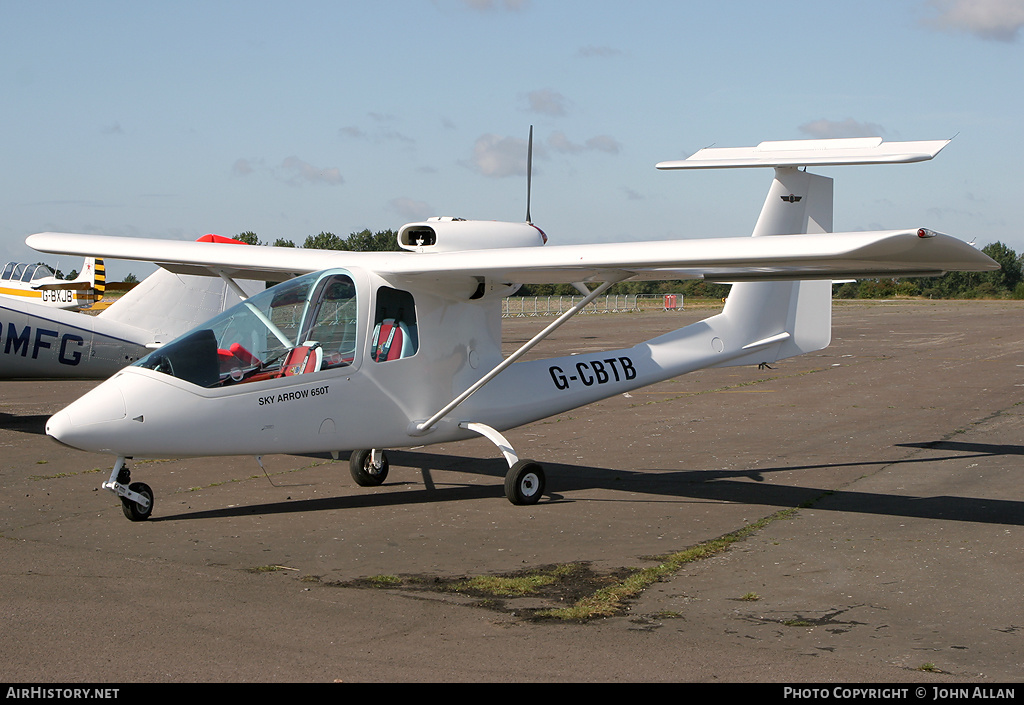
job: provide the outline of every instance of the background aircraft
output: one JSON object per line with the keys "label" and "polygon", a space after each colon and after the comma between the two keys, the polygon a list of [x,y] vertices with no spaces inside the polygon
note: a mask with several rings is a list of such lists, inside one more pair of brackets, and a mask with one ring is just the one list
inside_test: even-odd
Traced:
{"label": "background aircraft", "polygon": [[[927,229],[832,233],[832,180],[804,170],[809,165],[909,163],[931,159],[947,141],[887,143],[874,139],[766,142],[754,148],[702,150],[685,161],[658,164],[661,169],[772,167],[776,172],[752,237],[556,246],[533,224],[439,218],[403,226],[397,234],[402,253],[329,252],[289,248],[237,247],[48,233],[30,236],[26,242],[39,251],[74,254],[92,250],[116,258],[153,260],[170,271],[281,280],[300,275],[248,299],[115,375],[47,421],[47,433],[64,444],[118,457],[105,487],[119,495],[129,520],[147,519],[153,507],[153,492],[146,483],[131,482],[125,458],[350,451],[350,470],[359,485],[381,484],[389,468],[382,449],[454,441],[482,434],[496,445],[509,465],[504,492],[514,504],[534,504],[544,492],[545,476],[539,463],[520,458],[501,431],[704,367],[764,364],[826,347],[831,335],[831,280],[880,276],[933,276],[949,270],[989,271],[999,265],[970,245]],[[523,354],[614,283],[630,279],[702,278],[735,283],[722,313],[627,349],[518,362]],[[526,282],[570,282],[590,294],[505,359],[501,347],[501,300]]]}
{"label": "background aircraft", "polygon": [[86,256],[80,274],[73,280],[59,279],[47,265],[12,262],[8,262],[0,273],[0,296],[9,297],[52,308],[67,309],[77,309],[92,305],[105,292],[105,268],[102,260]]}
{"label": "background aircraft", "polygon": [[[27,378],[106,378],[149,353],[154,348],[173,339],[240,300],[225,281],[216,278],[179,275],[161,269],[155,272],[96,315],[55,308],[20,297],[0,297],[0,379]],[[263,288],[262,282],[241,282],[248,294]],[[199,241],[245,244],[234,240],[206,236]],[[96,269],[101,269],[101,260],[97,260]]]}

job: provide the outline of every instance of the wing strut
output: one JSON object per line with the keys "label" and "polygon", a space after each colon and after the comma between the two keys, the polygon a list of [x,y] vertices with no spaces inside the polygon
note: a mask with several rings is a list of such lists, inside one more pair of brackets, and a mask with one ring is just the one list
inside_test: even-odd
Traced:
{"label": "wing strut", "polygon": [[603,283],[585,297],[581,302],[570,308],[535,336],[524,344],[447,405],[425,421],[415,425],[411,435],[421,435],[429,431],[434,425],[467,399],[554,331],[572,317],[581,311],[592,301],[621,279],[615,279]]}
{"label": "wing strut", "polygon": [[224,281],[231,290],[236,293],[245,305],[272,333],[286,348],[290,348],[294,347],[294,343],[273,323],[265,313],[248,301],[249,296],[245,292],[224,270],[211,268],[210,271],[213,272]]}
{"label": "wing strut", "polygon": [[235,281],[235,280],[222,269],[211,269],[218,277],[222,279],[229,288],[243,301],[247,300],[249,296]]}

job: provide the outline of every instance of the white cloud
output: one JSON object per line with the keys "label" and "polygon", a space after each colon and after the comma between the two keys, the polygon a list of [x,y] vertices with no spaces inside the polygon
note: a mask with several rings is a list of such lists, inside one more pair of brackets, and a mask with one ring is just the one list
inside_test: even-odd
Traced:
{"label": "white cloud", "polygon": [[593,57],[599,57],[604,58],[621,55],[621,50],[606,46],[592,46],[581,47],[578,51],[578,56],[590,58]]}
{"label": "white cloud", "polygon": [[526,176],[528,145],[527,140],[510,137],[502,137],[491,134],[486,134],[478,138],[474,145],[471,159],[465,164],[485,176],[495,177],[516,176]]}
{"label": "white cloud", "polygon": [[[373,130],[372,134],[356,125],[351,125],[339,128],[338,133],[340,137],[364,141],[371,141],[378,144],[388,142],[398,142],[412,146],[416,145],[414,139],[396,130],[385,127]],[[369,113],[370,118],[375,122],[382,125],[396,120],[393,116],[376,113]]]}
{"label": "white cloud", "polygon": [[566,114],[566,100],[564,96],[558,92],[547,89],[534,91],[529,93],[527,97],[529,104],[529,109],[533,112],[553,116],[562,116]]}
{"label": "white cloud", "polygon": [[337,167],[325,168],[317,167],[295,156],[290,156],[282,161],[277,168],[268,168],[263,160],[259,159],[255,160],[244,158],[237,159],[232,166],[232,173],[239,177],[245,177],[258,172],[269,175],[290,185],[295,186],[317,183],[331,185],[338,185],[345,182]]}
{"label": "white cloud", "polygon": [[869,137],[883,136],[885,130],[882,126],[875,123],[855,121],[852,117],[842,121],[833,121],[822,118],[802,125],[798,128],[800,132],[812,138],[823,139],[832,138]]}
{"label": "white cloud", "polygon": [[347,126],[339,129],[339,134],[343,136],[355,139],[365,139],[367,136],[365,132],[360,128],[356,126]]}
{"label": "white cloud", "polygon": [[470,8],[478,11],[487,12],[503,9],[511,11],[518,11],[524,9],[529,5],[528,0],[462,0],[465,5]]}
{"label": "white cloud", "polygon": [[300,185],[308,183],[321,183],[331,185],[337,185],[345,182],[337,167],[327,168],[317,167],[294,156],[290,156],[283,161],[279,170],[279,177],[291,185]]}
{"label": "white cloud", "polygon": [[589,139],[585,143],[587,148],[612,154],[616,154],[620,151],[621,145],[611,137],[607,135],[600,135]]}
{"label": "white cloud", "polygon": [[601,135],[590,138],[583,144],[572,143],[563,132],[557,131],[552,133],[548,140],[549,147],[558,152],[574,154],[586,151],[593,150],[614,154],[620,152],[621,146],[614,138],[607,135]]}
{"label": "white cloud", "polygon": [[578,144],[572,143],[564,133],[560,131],[554,131],[548,139],[548,144],[555,152],[570,153],[578,153],[584,150],[584,146]]}
{"label": "white cloud", "polygon": [[965,31],[983,39],[1010,42],[1016,41],[1021,29],[1024,25],[1024,3],[1019,0],[928,0],[927,5],[937,14],[924,20],[926,25],[949,30]]}
{"label": "white cloud", "polygon": [[232,168],[233,173],[238,176],[246,176],[254,172],[256,168],[249,159],[239,158],[234,164]]}
{"label": "white cloud", "polygon": [[399,197],[389,201],[388,206],[391,210],[397,213],[404,219],[409,222],[416,222],[425,220],[435,214],[433,208],[427,203],[406,197]]}

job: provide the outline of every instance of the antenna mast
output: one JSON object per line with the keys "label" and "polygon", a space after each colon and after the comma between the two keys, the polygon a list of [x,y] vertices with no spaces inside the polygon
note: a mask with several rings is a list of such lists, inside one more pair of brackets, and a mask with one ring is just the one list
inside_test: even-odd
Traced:
{"label": "antenna mast", "polygon": [[532,224],[530,208],[531,203],[532,177],[532,163],[533,141],[533,127],[531,124],[529,132],[528,148],[527,169],[527,198],[526,221],[528,224]]}

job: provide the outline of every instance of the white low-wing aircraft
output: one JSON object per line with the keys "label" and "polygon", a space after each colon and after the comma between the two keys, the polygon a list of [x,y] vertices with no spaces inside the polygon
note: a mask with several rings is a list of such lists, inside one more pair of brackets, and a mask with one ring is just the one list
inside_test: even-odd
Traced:
{"label": "white low-wing aircraft", "polygon": [[25,301],[48,308],[67,309],[80,309],[91,305],[105,291],[105,267],[102,259],[86,256],[80,274],[73,280],[59,279],[49,267],[40,263],[35,264],[14,262],[8,262],[0,272],[0,296]]}
{"label": "white low-wing aircraft", "polygon": [[[389,468],[383,449],[459,440],[481,434],[496,445],[509,464],[504,493],[513,504],[533,504],[542,496],[546,481],[540,464],[519,457],[501,431],[701,368],[765,363],[825,348],[831,336],[831,280],[883,276],[929,276],[952,270],[997,270],[997,263],[962,241],[922,228],[874,232],[832,233],[832,179],[806,172],[807,165],[903,163],[930,160],[948,141],[889,143],[874,139],[766,142],[753,149],[704,149],[684,161],[659,163],[661,169],[773,166],[776,174],[751,238],[738,238],[553,246],[533,224],[436,218],[399,229],[400,253],[365,253],[199,244],[46,233],[30,236],[27,243],[39,251],[61,253],[97,252],[109,257],[155,261],[172,272],[283,281],[237,305],[123,370],[48,420],[47,433],[64,444],[117,457],[106,487],[119,495],[128,519],[145,520],[153,509],[153,492],[145,483],[131,482],[125,458],[220,455],[349,451],[353,479],[364,487],[382,483]],[[735,283],[722,313],[624,350],[517,362],[523,354],[614,283],[632,279],[702,278]],[[515,292],[521,283],[597,283],[587,297],[507,358],[501,352],[501,298]]]}
{"label": "white low-wing aircraft", "polygon": [[[160,268],[110,305],[94,315],[48,306],[23,297],[0,297],[0,379],[105,379],[163,344],[172,340],[239,301],[239,296],[220,279],[176,274]],[[254,293],[263,287],[262,282],[242,282],[247,292]],[[207,234],[200,242],[239,242]],[[102,260],[96,260],[95,269],[102,272]]]}

